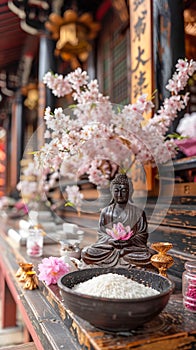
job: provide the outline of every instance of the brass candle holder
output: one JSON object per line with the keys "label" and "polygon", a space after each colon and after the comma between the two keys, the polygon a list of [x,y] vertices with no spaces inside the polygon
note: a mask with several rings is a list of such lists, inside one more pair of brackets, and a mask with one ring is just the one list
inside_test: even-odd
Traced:
{"label": "brass candle holder", "polygon": [[167,269],[171,267],[173,265],[174,261],[171,255],[167,254],[167,251],[171,249],[173,247],[172,243],[166,242],[156,242],[151,245],[151,248],[158,252],[158,254],[156,254],[151,257],[151,261],[152,265],[158,269],[160,275],[165,276],[163,277],[168,277],[167,273]]}

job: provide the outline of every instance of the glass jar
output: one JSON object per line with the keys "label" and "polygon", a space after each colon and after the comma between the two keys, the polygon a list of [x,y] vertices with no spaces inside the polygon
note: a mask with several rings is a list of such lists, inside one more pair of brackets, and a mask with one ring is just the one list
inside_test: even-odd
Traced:
{"label": "glass jar", "polygon": [[43,252],[43,231],[39,229],[35,228],[31,228],[33,229],[29,229],[29,234],[27,238],[26,246],[27,250],[27,255],[33,257],[38,257],[42,256]]}
{"label": "glass jar", "polygon": [[194,261],[187,261],[185,264],[185,271],[183,272],[182,279],[182,285],[183,303],[185,308],[192,312],[195,312],[196,314],[196,260]]}

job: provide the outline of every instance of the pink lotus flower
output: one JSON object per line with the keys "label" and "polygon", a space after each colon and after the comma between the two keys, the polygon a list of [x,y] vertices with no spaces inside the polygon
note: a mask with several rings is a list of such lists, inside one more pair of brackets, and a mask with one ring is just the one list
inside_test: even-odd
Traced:
{"label": "pink lotus flower", "polygon": [[38,266],[39,272],[40,272],[38,276],[39,280],[44,281],[48,285],[52,284],[56,284],[59,278],[70,271],[70,266],[66,263],[64,263],[62,259],[57,257],[54,257],[50,256],[52,257],[42,259],[42,264],[41,262]]}
{"label": "pink lotus flower", "polygon": [[108,234],[113,238],[116,240],[127,240],[133,236],[133,232],[130,228],[130,226],[126,226],[125,228],[121,222],[118,222],[116,225],[115,223],[112,230],[108,229],[106,229],[107,234]]}

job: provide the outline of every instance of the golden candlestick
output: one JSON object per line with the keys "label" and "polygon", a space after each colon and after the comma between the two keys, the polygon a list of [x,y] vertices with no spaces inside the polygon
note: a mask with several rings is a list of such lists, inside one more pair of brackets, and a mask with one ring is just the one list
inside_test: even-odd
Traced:
{"label": "golden candlestick", "polygon": [[152,265],[158,269],[160,275],[165,276],[163,277],[168,277],[167,274],[167,269],[171,267],[173,265],[174,261],[171,255],[167,254],[167,251],[171,249],[173,246],[171,243],[167,242],[156,242],[151,245],[151,248],[158,252],[158,254],[156,254],[151,257],[151,261]]}

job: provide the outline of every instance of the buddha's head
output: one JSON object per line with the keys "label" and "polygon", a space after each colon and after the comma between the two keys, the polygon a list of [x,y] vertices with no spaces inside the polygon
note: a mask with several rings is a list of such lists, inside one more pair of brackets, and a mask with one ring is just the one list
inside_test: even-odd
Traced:
{"label": "buddha's head", "polygon": [[110,188],[111,190],[112,196],[114,201],[120,204],[123,204],[128,202],[129,198],[131,198],[133,193],[133,186],[131,181],[127,176],[126,174],[117,174],[113,180],[112,180]]}

